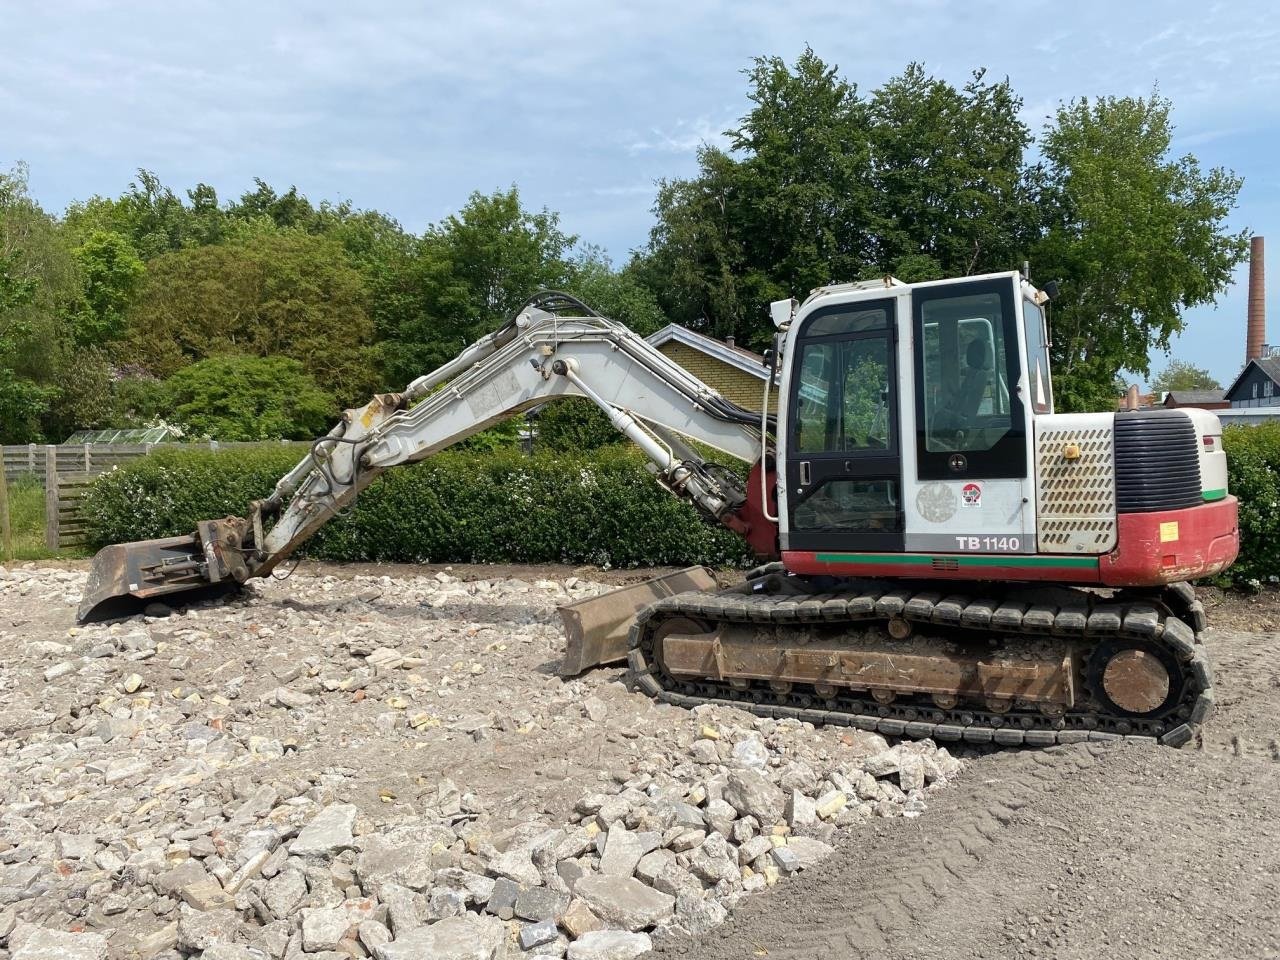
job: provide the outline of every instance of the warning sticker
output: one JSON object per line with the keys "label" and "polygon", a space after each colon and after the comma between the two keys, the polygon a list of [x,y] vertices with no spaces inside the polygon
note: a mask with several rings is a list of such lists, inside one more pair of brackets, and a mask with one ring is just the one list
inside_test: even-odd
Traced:
{"label": "warning sticker", "polygon": [[982,489],[980,485],[976,483],[967,483],[962,489],[962,500],[965,507],[981,507]]}
{"label": "warning sticker", "polygon": [[1171,542],[1179,540],[1179,525],[1178,521],[1161,522],[1159,529],[1160,543]]}

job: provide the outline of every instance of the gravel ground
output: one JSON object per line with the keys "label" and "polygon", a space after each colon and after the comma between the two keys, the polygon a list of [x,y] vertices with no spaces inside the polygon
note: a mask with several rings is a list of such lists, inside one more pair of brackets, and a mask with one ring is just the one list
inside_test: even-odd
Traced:
{"label": "gravel ground", "polygon": [[771,890],[801,883],[841,842],[926,821],[950,781],[966,779],[961,759],[928,742],[891,744],[876,734],[755,718],[735,710],[666,708],[624,689],[620,669],[602,669],[567,683],[554,674],[562,643],[555,605],[604,591],[617,574],[580,577],[563,568],[438,570],[304,567],[287,581],[262,581],[234,602],[77,629],[72,616],[86,576],[82,566],[27,566],[0,572],[0,956],[21,960],[202,957],[208,960],[375,957],[379,960],[567,956],[573,960],[633,957],[655,946],[683,949]]}

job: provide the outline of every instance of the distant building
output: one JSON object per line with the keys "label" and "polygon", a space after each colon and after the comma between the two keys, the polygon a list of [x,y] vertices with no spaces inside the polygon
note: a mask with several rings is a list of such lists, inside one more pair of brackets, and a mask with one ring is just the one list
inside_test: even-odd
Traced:
{"label": "distant building", "polygon": [[1280,406],[1280,355],[1267,355],[1250,360],[1237,378],[1226,392],[1226,398],[1231,407],[1261,407]]}
{"label": "distant building", "polygon": [[[645,339],[662,353],[737,405],[749,410],[760,411],[764,390],[769,372],[761,355],[734,345],[732,338],[723,342],[676,324],[670,324]],[[777,410],[777,388],[775,380],[769,403],[771,412]]]}
{"label": "distant building", "polygon": [[1280,421],[1280,348],[1263,346],[1263,356],[1249,360],[1240,374],[1225,393],[1229,406],[1216,412],[1224,424],[1256,424],[1271,421]]}
{"label": "distant building", "polygon": [[1226,398],[1222,389],[1213,389],[1209,390],[1176,390],[1167,392],[1162,405],[1167,408],[1184,408],[1188,407],[1212,410],[1227,408],[1231,405]]}

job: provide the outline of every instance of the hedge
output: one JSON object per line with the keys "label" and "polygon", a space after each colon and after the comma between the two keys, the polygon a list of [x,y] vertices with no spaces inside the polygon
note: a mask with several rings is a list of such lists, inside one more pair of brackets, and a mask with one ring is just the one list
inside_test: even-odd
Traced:
{"label": "hedge", "polygon": [[1224,431],[1224,449],[1228,459],[1230,492],[1238,498],[1241,541],[1239,557],[1224,579],[1253,586],[1280,581],[1280,423],[1272,422],[1254,426],[1229,426]]}
{"label": "hedge", "polygon": [[[705,522],[689,507],[655,485],[637,453],[625,447],[607,447],[586,455],[522,456],[516,453],[444,452],[416,465],[388,471],[361,495],[349,516],[330,522],[304,549],[304,556],[335,561],[468,562],[558,562],[621,566],[749,563],[749,553],[737,535]],[[92,542],[98,545],[190,533],[200,519],[244,514],[250,501],[269,495],[277,479],[297,461],[297,451],[266,446],[255,451],[162,451],[100,477],[83,504]],[[1256,585],[1280,580],[1280,422],[1225,429],[1231,491],[1240,499],[1241,551],[1226,580]]]}
{"label": "hedge", "polygon": [[[362,493],[348,516],[331,521],[303,549],[303,556],[332,561],[583,563],[617,567],[704,564],[746,565],[751,555],[738,535],[703,520],[692,508],[661,489],[647,472],[639,454],[626,448],[600,450],[590,455],[524,456],[517,453],[444,452],[417,464],[388,471]],[[198,520],[245,513],[250,501],[269,495],[279,477],[298,461],[297,449],[267,448],[218,452],[163,451],[99,477],[84,502],[83,509],[94,545],[192,533]]]}

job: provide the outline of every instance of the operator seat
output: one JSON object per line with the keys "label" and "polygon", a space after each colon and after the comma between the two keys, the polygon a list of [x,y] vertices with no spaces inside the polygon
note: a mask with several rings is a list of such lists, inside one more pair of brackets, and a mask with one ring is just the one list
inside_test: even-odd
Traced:
{"label": "operator seat", "polygon": [[958,393],[956,406],[963,424],[973,424],[986,392],[992,381],[992,368],[989,343],[981,339],[972,340],[966,349],[966,361],[967,369]]}

